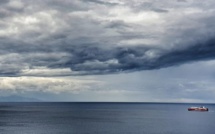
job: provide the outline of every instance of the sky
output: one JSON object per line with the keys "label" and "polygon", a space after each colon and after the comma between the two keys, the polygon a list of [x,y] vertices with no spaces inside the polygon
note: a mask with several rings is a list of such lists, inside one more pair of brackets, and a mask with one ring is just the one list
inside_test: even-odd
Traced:
{"label": "sky", "polygon": [[20,96],[37,98],[46,101],[98,101],[131,102],[215,102],[215,22],[215,0],[167,0],[163,1],[157,0],[36,0],[0,0],[0,96],[18,95]]}

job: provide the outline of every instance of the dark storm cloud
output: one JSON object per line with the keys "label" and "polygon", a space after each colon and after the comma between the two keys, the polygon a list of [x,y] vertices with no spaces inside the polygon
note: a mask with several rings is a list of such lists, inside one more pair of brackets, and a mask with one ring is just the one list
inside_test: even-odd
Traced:
{"label": "dark storm cloud", "polygon": [[165,54],[159,58],[157,64],[154,65],[156,66],[165,67],[169,66],[178,65],[188,62],[192,62],[202,60],[210,60],[215,58],[215,39],[211,39],[205,42],[196,44],[185,49],[180,50],[172,51],[166,54]]}
{"label": "dark storm cloud", "polygon": [[[10,52],[17,53],[21,54],[20,58],[16,55],[7,57],[10,59],[7,63],[5,60],[4,64],[10,65],[12,61],[15,64],[10,68],[5,66],[3,71],[1,68],[1,74],[3,75],[8,74],[12,75],[12,74],[16,75],[20,73],[23,65],[18,62],[29,64],[29,66],[46,66],[50,68],[71,68],[72,71],[77,71],[81,74],[93,74],[114,73],[124,71],[131,71],[146,70],[157,69],[181,64],[201,60],[206,60],[215,58],[215,46],[214,44],[215,40],[212,39],[206,42],[193,45],[187,48],[174,50],[167,52],[154,48],[154,49],[147,47],[126,47],[110,48],[106,49],[98,47],[94,44],[62,45],[58,49],[55,45],[55,49],[44,47],[34,48],[36,47],[23,47],[22,49],[18,49],[18,46],[13,46],[13,48],[17,47],[16,51],[10,48],[4,48],[4,50],[8,50]],[[151,57],[146,54],[151,52],[155,52],[159,56]],[[64,52],[64,54],[60,54],[60,52]],[[15,60],[10,60],[13,58]],[[44,49],[44,51],[41,50]]]}
{"label": "dark storm cloud", "polygon": [[[2,2],[0,12],[0,17],[5,18],[0,21],[0,62],[2,69],[0,69],[0,74],[4,76],[11,75],[25,75],[26,70],[43,70],[71,69],[71,75],[102,74],[156,69],[183,64],[184,63],[202,60],[215,59],[215,54],[214,39],[215,35],[214,30],[214,11],[210,10],[215,3],[208,0],[206,5],[201,6],[201,1],[184,5],[176,1],[167,1],[163,3],[158,3],[154,1],[147,2],[125,1],[112,1],[108,2],[97,0],[68,1],[68,0],[61,1],[57,0],[51,1],[38,1],[37,4],[33,1],[23,1],[6,1]],[[55,74],[59,75],[60,70]],[[27,75],[32,75],[29,71]]]}
{"label": "dark storm cloud", "polygon": [[146,53],[153,50],[146,47],[137,47],[117,48],[108,50],[97,48],[88,47],[86,46],[81,48],[79,47],[75,49],[71,52],[74,56],[66,62],[60,65],[56,64],[49,66],[54,68],[63,67],[70,67],[74,71],[84,71],[84,73],[89,74],[96,72],[101,73],[107,72],[106,73],[126,71],[149,70],[178,65],[185,63],[190,62],[201,60],[207,60],[215,58],[215,40],[212,39],[207,42],[196,44],[187,48],[178,50],[173,50],[169,52],[164,52],[160,50],[155,50],[159,56],[154,58],[147,57]]}

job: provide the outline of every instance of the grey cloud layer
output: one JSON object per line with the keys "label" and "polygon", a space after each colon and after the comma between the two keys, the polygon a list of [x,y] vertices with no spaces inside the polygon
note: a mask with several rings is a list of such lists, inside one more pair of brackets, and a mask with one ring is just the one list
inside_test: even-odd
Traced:
{"label": "grey cloud layer", "polygon": [[70,75],[99,74],[114,73],[116,72],[157,69],[165,67],[177,65],[188,62],[211,59],[215,59],[215,47],[214,43],[215,31],[214,26],[215,10],[213,9],[215,2],[211,0],[203,3],[201,0],[194,1],[188,0],[157,2],[158,1],[114,0],[109,1],[99,0],[77,0],[71,1],[65,0],[27,1],[21,0],[16,2],[4,0],[0,4],[1,8],[0,13],[1,20],[0,21],[0,67],[0,76],[27,75],[37,75],[34,73],[26,73],[26,70],[33,70],[29,72],[37,72],[42,75],[39,70],[45,74],[44,71],[51,72],[58,70],[52,75],[60,75],[60,70],[71,69]]}

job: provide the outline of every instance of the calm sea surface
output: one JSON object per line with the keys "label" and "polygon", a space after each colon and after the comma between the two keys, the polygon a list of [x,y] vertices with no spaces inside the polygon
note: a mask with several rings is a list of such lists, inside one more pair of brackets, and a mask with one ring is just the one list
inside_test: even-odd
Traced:
{"label": "calm sea surface", "polygon": [[215,134],[215,105],[211,104],[204,104],[204,106],[209,108],[209,112],[193,112],[187,111],[187,108],[191,106],[202,106],[199,104],[174,104],[158,103],[160,104],[152,103],[0,103],[0,133],[3,134],[204,134]]}

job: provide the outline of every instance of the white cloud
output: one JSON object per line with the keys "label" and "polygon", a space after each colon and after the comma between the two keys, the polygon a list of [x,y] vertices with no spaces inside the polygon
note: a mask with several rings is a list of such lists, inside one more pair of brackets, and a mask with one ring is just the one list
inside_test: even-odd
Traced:
{"label": "white cloud", "polygon": [[64,92],[73,93],[77,93],[83,91],[91,90],[102,84],[100,81],[90,80],[83,80],[67,78],[55,78],[37,77],[4,77],[0,78],[0,91],[3,92],[21,93],[30,92],[39,92],[58,93]]}
{"label": "white cloud", "polygon": [[55,69],[51,69],[44,67],[35,67],[37,68],[29,69],[31,68],[25,69],[23,69],[20,73],[20,75],[25,76],[43,76],[47,77],[60,76],[71,76],[73,74],[70,68],[58,69],[59,68]]}
{"label": "white cloud", "polygon": [[8,7],[13,9],[17,9],[18,10],[24,8],[24,3],[23,3],[19,0],[15,0],[17,1],[11,1],[8,3]]}

